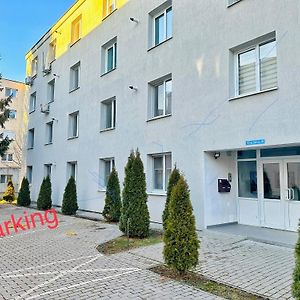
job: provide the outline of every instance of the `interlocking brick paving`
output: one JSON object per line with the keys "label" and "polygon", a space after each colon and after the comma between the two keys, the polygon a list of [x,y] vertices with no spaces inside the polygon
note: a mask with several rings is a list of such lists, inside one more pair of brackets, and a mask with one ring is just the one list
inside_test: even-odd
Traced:
{"label": "interlocking brick paving", "polygon": [[[205,299],[222,299],[217,297],[174,281],[163,278],[147,269],[160,263],[158,262],[134,253],[122,253],[110,256],[103,256],[96,250],[96,246],[121,235],[117,226],[93,221],[59,215],[59,228],[52,230],[38,225],[36,229],[0,238],[0,299],[80,299]],[[11,213],[17,217],[23,214],[24,209],[10,206],[0,206],[0,221],[9,220]],[[25,209],[29,214],[35,211],[30,209]]]}

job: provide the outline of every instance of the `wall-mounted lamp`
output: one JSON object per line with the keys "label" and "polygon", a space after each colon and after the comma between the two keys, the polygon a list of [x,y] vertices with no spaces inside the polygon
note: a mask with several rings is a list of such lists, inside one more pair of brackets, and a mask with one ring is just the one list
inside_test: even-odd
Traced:
{"label": "wall-mounted lamp", "polygon": [[52,121],[54,121],[58,122],[58,119],[54,118],[52,118]]}
{"label": "wall-mounted lamp", "polygon": [[129,86],[129,89],[136,91],[138,91],[138,88],[133,86]]}
{"label": "wall-mounted lamp", "polygon": [[135,18],[131,17],[130,16],[130,21],[137,23],[139,23],[139,20]]}
{"label": "wall-mounted lamp", "polygon": [[221,153],[219,152],[215,152],[214,154],[214,158],[217,159],[221,156]]}

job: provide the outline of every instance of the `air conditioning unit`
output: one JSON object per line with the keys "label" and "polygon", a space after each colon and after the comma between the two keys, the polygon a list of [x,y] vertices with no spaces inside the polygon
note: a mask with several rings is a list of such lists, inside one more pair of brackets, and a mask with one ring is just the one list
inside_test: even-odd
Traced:
{"label": "air conditioning unit", "polygon": [[45,105],[41,104],[40,107],[41,113],[48,114],[49,114],[50,110],[50,105],[48,104],[43,104]]}
{"label": "air conditioning unit", "polygon": [[44,68],[43,71],[44,75],[50,74],[51,72],[51,65],[49,66]]}
{"label": "air conditioning unit", "polygon": [[31,86],[33,85],[33,81],[32,77],[29,76],[25,78],[25,84]]}

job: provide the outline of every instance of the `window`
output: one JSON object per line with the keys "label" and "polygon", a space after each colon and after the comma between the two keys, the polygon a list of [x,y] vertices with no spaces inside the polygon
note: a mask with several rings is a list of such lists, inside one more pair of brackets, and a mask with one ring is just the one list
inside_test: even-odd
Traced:
{"label": "window", "polygon": [[115,166],[115,162],[114,158],[107,158],[105,159],[100,159],[100,176],[99,181],[100,189],[105,189],[107,185],[110,174]]}
{"label": "window", "polygon": [[249,94],[270,89],[277,87],[277,61],[276,40],[272,38],[272,40],[255,45],[249,48],[245,51],[240,52],[236,54],[237,64],[237,82],[236,95],[240,95]]}
{"label": "window", "polygon": [[31,93],[30,98],[29,109],[29,113],[34,112],[36,108],[36,92],[32,94]]}
{"label": "window", "polygon": [[240,160],[242,161],[238,161],[238,195],[239,197],[248,198],[257,198],[257,164],[255,160],[247,161],[249,160]]}
{"label": "window", "polygon": [[33,149],[34,147],[34,129],[30,129],[28,132],[28,149]]}
{"label": "window", "polygon": [[116,0],[104,0],[103,3],[103,18],[104,18],[113,12],[116,8]]}
{"label": "window", "polygon": [[153,31],[152,46],[155,46],[159,44],[172,37],[173,31],[173,15],[172,6],[165,9],[161,10],[157,13],[153,15]]}
{"label": "window", "polygon": [[38,57],[36,57],[32,60],[31,65],[31,76],[33,77],[37,75],[38,67]]}
{"label": "window", "polygon": [[68,135],[69,139],[75,138],[78,137],[79,132],[78,128],[79,122],[79,112],[76,112],[69,115],[69,131]]}
{"label": "window", "polygon": [[55,79],[51,80],[48,84],[48,103],[50,103],[54,101],[55,95]]}
{"label": "window", "polygon": [[68,162],[67,165],[67,180],[69,180],[72,176],[76,181],[77,177],[77,163],[76,161],[74,162]]}
{"label": "window", "polygon": [[13,175],[1,175],[0,178],[0,183],[9,183],[7,182],[12,181]]}
{"label": "window", "polygon": [[117,65],[117,39],[115,38],[113,39],[104,45],[102,47],[102,58],[103,56],[102,63],[103,67],[102,69],[102,73],[104,74],[116,69]]}
{"label": "window", "polygon": [[32,177],[33,167],[31,166],[27,166],[27,172],[26,176],[28,180],[29,184],[32,184]]}
{"label": "window", "polygon": [[17,111],[15,110],[10,110],[9,113],[9,118],[12,119],[16,119],[17,113]]}
{"label": "window", "polygon": [[5,90],[5,97],[9,97],[16,98],[17,94],[17,90],[15,89],[6,87]]}
{"label": "window", "polygon": [[10,140],[15,140],[16,138],[16,133],[13,131],[5,131],[4,130],[3,135],[4,140],[6,137]]}
{"label": "window", "polygon": [[71,67],[70,72],[70,90],[71,92],[79,88],[80,76],[80,62]]}
{"label": "window", "polygon": [[153,118],[161,116],[166,116],[171,114],[172,112],[172,79],[169,79],[165,80],[152,83],[150,83],[150,101],[149,118]]}
{"label": "window", "polygon": [[56,39],[52,41],[49,45],[48,60],[49,64],[51,64],[56,58]]}
{"label": "window", "polygon": [[4,162],[13,162],[13,154],[4,154],[1,159],[3,163]]}
{"label": "window", "polygon": [[101,102],[101,130],[104,130],[111,129],[115,128],[116,120],[116,99],[114,98],[112,98]]}
{"label": "window", "polygon": [[46,124],[46,145],[54,143],[53,142],[53,121],[52,121]]}
{"label": "window", "polygon": [[78,17],[72,22],[71,27],[71,45],[72,45],[76,42],[81,38],[81,27],[82,19],[81,15]]}
{"label": "window", "polygon": [[47,177],[51,178],[52,170],[52,164],[46,164],[44,165],[45,177]]}
{"label": "window", "polygon": [[170,153],[166,154],[160,154],[154,155],[152,156],[153,162],[153,189],[155,190],[159,190],[166,191],[168,185],[169,177],[171,173],[172,169],[172,157]]}

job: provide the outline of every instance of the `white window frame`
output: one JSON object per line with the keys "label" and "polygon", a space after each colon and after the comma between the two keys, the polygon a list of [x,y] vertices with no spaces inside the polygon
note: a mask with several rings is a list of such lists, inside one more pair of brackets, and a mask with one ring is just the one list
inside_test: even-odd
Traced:
{"label": "white window frame", "polygon": [[35,132],[34,128],[32,128],[28,130],[28,145],[27,149],[29,150],[34,148],[34,138]]}
{"label": "white window frame", "polygon": [[26,173],[26,177],[30,185],[32,184],[33,167],[31,166],[27,166]]}
{"label": "white window frame", "polygon": [[55,101],[55,79],[53,79],[49,82],[48,83],[48,103],[51,103]]}
{"label": "white window frame", "polygon": [[38,56],[37,56],[33,58],[31,62],[31,77],[36,77],[38,72]]}
{"label": "white window frame", "polygon": [[[5,97],[9,97],[16,98],[17,96],[17,94],[18,90],[14,88],[6,87],[5,88]],[[8,92],[9,90],[9,94]]]}
{"label": "white window frame", "polygon": [[[69,115],[68,135],[68,139],[72,139],[80,137],[79,136],[79,111],[77,111],[70,114]],[[73,127],[75,124],[75,115],[76,117],[76,133],[77,134],[73,135]]]}
{"label": "white window frame", "polygon": [[36,107],[37,97],[37,93],[35,92],[30,95],[29,106],[29,113],[31,113],[35,111]]}
{"label": "white window frame", "polygon": [[[72,22],[71,25],[71,46],[81,39],[82,33],[82,15],[77,16]],[[75,25],[77,25],[78,24],[79,29],[78,27],[79,32],[78,30],[78,35],[76,39],[74,37],[74,33]]]}
{"label": "white window frame", "polygon": [[[11,180],[12,182],[13,176],[14,175],[6,174],[1,174],[0,177],[1,178],[0,181],[1,184],[6,184]],[[4,182],[2,182],[2,178],[4,178]]]}
{"label": "white window frame", "polygon": [[102,191],[106,191],[107,184],[106,179],[106,172],[105,174],[106,168],[105,170],[106,163],[109,163],[110,165],[110,174],[112,171],[113,167],[115,167],[115,158],[113,157],[109,157],[111,158],[100,158],[99,171],[99,190]]}
{"label": "white window frame", "polygon": [[[278,89],[278,85],[269,89],[263,90],[261,88],[261,77],[260,70],[261,72],[260,55],[260,46],[276,41],[276,37],[274,37],[261,42],[260,42],[248,47],[244,48],[241,50],[234,53],[235,69],[235,95],[236,97],[249,95],[253,94],[270,90]],[[256,78],[256,90],[252,92],[248,93],[240,94],[239,91],[239,55],[240,55],[247,52],[252,50],[255,50],[256,60],[256,70],[255,74]],[[276,44],[276,49],[277,47],[277,42]],[[279,56],[276,56],[276,60],[277,58]],[[278,71],[277,74],[278,76]]]}
{"label": "white window frame", "polygon": [[[158,119],[164,117],[171,116],[172,114],[173,91],[173,81],[172,76],[169,75],[165,77],[165,78],[157,80],[151,83],[149,83],[150,91],[150,97],[148,114],[148,118],[149,120]],[[164,103],[163,110],[163,114],[155,116],[155,106],[154,108],[155,102],[155,90],[162,85],[164,86],[164,100],[163,98]],[[171,113],[166,113],[166,86],[168,81],[171,81],[172,87],[171,110]]]}
{"label": "white window frame", "polygon": [[44,164],[44,170],[45,172],[44,171],[45,175],[44,173],[45,177],[44,175],[45,179],[48,175],[51,180],[52,172],[52,164],[50,163],[47,164]]}
{"label": "white window frame", "polygon": [[49,67],[53,61],[54,62],[56,59],[56,54],[57,40],[55,39],[50,43],[49,44],[48,57],[48,59]]}
{"label": "white window frame", "polygon": [[[153,154],[151,155],[152,163],[152,191],[155,193],[164,193],[167,191],[168,183],[167,181],[166,183],[166,170],[167,172],[166,165],[166,156],[170,156],[171,158],[171,169],[170,169],[172,172],[172,154],[171,152],[167,152],[165,153]],[[156,158],[163,158],[163,187],[164,188],[160,189],[155,188],[155,178],[154,159]]]}
{"label": "white window frame", "polygon": [[[105,61],[104,74],[108,73],[116,69],[117,67],[117,42],[115,39],[113,42],[108,44],[104,47],[105,55]],[[109,70],[108,67],[108,54],[110,49],[113,49],[113,65],[112,69]]]}
{"label": "white window frame", "polygon": [[74,174],[75,172],[74,177],[75,181],[77,181],[78,170],[78,166],[77,161],[71,161],[67,162],[67,182],[68,182],[72,175],[72,169],[74,165]]}
{"label": "white window frame", "polygon": [[[116,101],[116,97],[114,97],[109,99],[108,99],[101,102],[101,122],[100,120],[101,125],[100,132],[102,131],[106,131],[115,129],[116,127],[116,105],[117,105]],[[112,126],[108,127],[106,127],[107,119],[107,106],[110,104],[112,107],[111,114]]]}
{"label": "white window frame", "polygon": [[[167,12],[171,7],[172,11],[172,15],[173,13],[173,8],[172,4],[170,5],[169,5],[165,8],[159,11],[159,12],[152,16],[153,23],[152,34],[152,46],[154,47],[159,45],[171,38],[173,37],[173,22],[172,25],[172,35],[169,37],[167,37]],[[156,19],[164,14],[164,32],[165,34],[164,39],[156,44],[155,38],[156,36]]]}
{"label": "white window frame", "polygon": [[110,0],[104,0],[105,2],[105,8],[106,10],[103,15],[103,18],[105,18],[111,14],[112,12],[116,10],[116,0],[112,0],[112,4],[113,8],[111,11],[109,5]]}
{"label": "white window frame", "polygon": [[48,145],[53,144],[53,128],[54,122],[52,121],[47,123],[46,124],[46,141],[45,145]]}
{"label": "white window frame", "polygon": [[1,158],[1,161],[4,162],[9,162],[7,163],[13,162],[13,153],[8,153],[4,154]]}
{"label": "white window frame", "polygon": [[[80,71],[80,62],[78,62],[70,68],[70,92],[72,92],[80,88],[80,78],[81,80]],[[75,73],[78,72],[78,82],[76,87],[75,85]]]}

